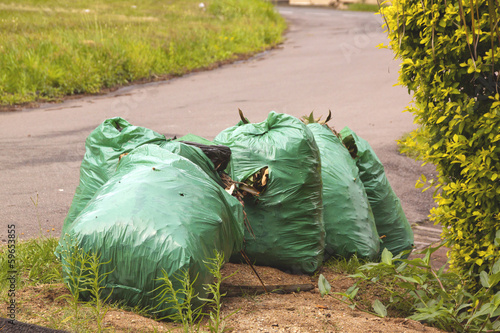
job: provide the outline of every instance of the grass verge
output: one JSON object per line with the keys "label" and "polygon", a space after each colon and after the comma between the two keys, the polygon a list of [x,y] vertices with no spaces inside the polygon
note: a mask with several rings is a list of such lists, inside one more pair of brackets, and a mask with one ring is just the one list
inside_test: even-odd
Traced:
{"label": "grass verge", "polygon": [[349,3],[351,4],[347,4],[347,10],[352,11],[356,11],[373,12],[375,13],[379,11],[379,6],[376,4],[356,3]]}
{"label": "grass verge", "polygon": [[[16,280],[15,283],[17,289],[21,289],[28,286],[32,286],[42,284],[48,284],[61,281],[61,266],[59,262],[55,260],[54,251],[58,243],[58,239],[40,236],[39,238],[18,242],[14,253],[14,261],[9,261],[9,253],[6,245],[0,247],[0,290],[9,290],[11,272],[15,271]],[[7,293],[0,294],[0,301],[6,301]]]}
{"label": "grass verge", "polygon": [[[158,322],[150,317],[145,309],[131,308],[118,303],[107,302],[109,296],[103,295],[103,281],[110,272],[102,273],[99,266],[108,264],[100,262],[100,257],[92,253],[86,253],[77,247],[72,247],[64,266],[54,255],[58,242],[58,238],[39,236],[39,238],[22,241],[16,240],[13,253],[7,245],[0,246],[0,300],[1,306],[0,317],[12,319],[5,310],[15,300],[15,319],[20,321],[55,329],[60,329],[79,333],[112,331],[117,332],[199,332],[201,327],[206,327],[208,332],[223,332],[225,319],[235,314],[233,312],[223,317],[221,313],[221,283],[228,277],[222,277],[221,270],[224,263],[224,257],[215,251],[214,258],[208,259],[205,263],[215,280],[213,284],[204,285],[210,296],[199,300],[208,304],[204,309],[201,305],[191,313],[191,300],[197,298],[187,270],[179,280],[185,289],[175,290],[170,279],[166,274],[161,280],[166,284],[159,286],[161,296],[179,311],[171,318],[177,322]],[[63,268],[66,273],[70,288],[63,282]],[[189,300],[181,302],[184,298]]]}
{"label": "grass verge", "polygon": [[[225,307],[221,312],[222,282],[230,276],[220,274],[223,258],[216,256],[205,262],[216,279],[213,283],[204,287],[214,296],[204,300],[208,302],[203,311],[204,318],[200,323],[188,316],[196,315],[196,311],[190,314],[186,306],[174,299],[172,303],[178,310],[179,320],[186,319],[183,323],[159,322],[147,317],[147,310],[126,308],[119,304],[97,303],[94,297],[99,297],[101,287],[99,281],[104,275],[98,276],[98,257],[77,255],[75,262],[76,266],[82,265],[90,269],[82,275],[75,275],[92,284],[82,287],[84,292],[90,292],[90,301],[82,301],[61,282],[61,264],[52,254],[58,239],[42,237],[34,240],[16,242],[16,257],[19,280],[16,295],[17,312],[16,319],[24,322],[72,332],[201,332],[225,332],[224,326],[232,327],[237,324],[236,332],[258,318],[254,312],[264,310],[267,315],[270,310],[283,315],[283,304],[287,304],[286,315],[281,323],[301,321],[304,317],[304,312],[317,314],[319,310],[329,316],[339,312],[349,314],[345,304],[352,308],[371,313],[375,311],[379,316],[398,317],[410,315],[412,305],[407,304],[412,295],[406,289],[419,290],[427,285],[434,287],[440,285],[431,278],[434,273],[441,277],[441,273],[425,269],[417,271],[411,270],[405,271],[403,265],[397,265],[397,259],[384,254],[382,263],[365,263],[355,257],[349,259],[333,258],[328,261],[321,270],[322,274],[314,279],[323,295],[325,286],[329,285],[324,276],[333,284],[327,289],[333,296],[346,297],[336,301],[333,297],[331,302],[322,302],[315,291],[302,294],[284,295],[276,294],[255,296],[250,299],[244,296],[224,299]],[[2,309],[6,309],[9,299],[5,296],[6,292],[5,277],[1,281]],[[165,292],[159,295],[168,295],[171,277],[163,276],[164,283],[158,287]],[[0,246],[0,267],[5,268],[7,256],[6,246]],[[20,260],[30,253],[40,259],[25,265]],[[407,263],[422,264],[427,268],[431,256],[422,260],[412,260]],[[188,275],[180,277],[185,289],[189,289],[190,281]],[[40,277],[24,280],[30,275],[30,271],[39,269]],[[406,286],[392,280],[402,279],[403,283],[415,280],[415,285]],[[328,324],[321,319],[315,322],[314,328],[320,328]],[[285,273],[281,273],[284,283],[291,283]],[[261,304],[268,301],[276,305],[269,308]],[[312,317],[307,317],[305,323],[310,326]],[[265,274],[276,274],[276,270],[267,270]],[[351,316],[355,322],[359,319],[359,314]],[[237,311],[236,320],[226,318],[233,316]],[[0,316],[6,317],[4,310],[0,310]],[[32,251],[33,243],[37,243],[36,250]],[[54,269],[40,269],[40,267],[51,267]],[[406,302],[398,302],[399,298],[403,298]],[[439,278],[444,285],[446,280]],[[387,328],[385,322],[380,324]],[[283,303],[286,299],[291,302]]]}
{"label": "grass verge", "polygon": [[206,0],[183,0],[151,1],[111,0],[104,2],[96,0],[66,2],[54,0],[26,0],[15,2],[0,0],[0,106],[42,101],[53,101],[69,95],[99,92],[104,89],[124,85],[137,80],[154,80],[181,75],[196,69],[206,68],[264,50],[280,43],[286,24],[270,3],[263,0]]}

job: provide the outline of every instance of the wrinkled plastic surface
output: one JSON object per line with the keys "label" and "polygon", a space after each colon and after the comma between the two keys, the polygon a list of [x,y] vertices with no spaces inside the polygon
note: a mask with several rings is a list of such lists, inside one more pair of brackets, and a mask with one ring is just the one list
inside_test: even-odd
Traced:
{"label": "wrinkled plastic surface", "polygon": [[175,141],[180,141],[178,142],[184,141],[193,142],[208,145],[213,145],[215,144],[211,141],[200,136],[193,134],[187,134],[183,136],[174,140]]}
{"label": "wrinkled plastic surface", "polygon": [[[112,271],[105,280],[104,298],[111,293],[110,301],[125,301],[126,305],[153,308],[158,307],[158,291],[153,291],[162,283],[156,279],[161,277],[163,268],[171,278],[182,270],[189,269],[191,278],[197,278],[194,288],[200,297],[207,296],[201,285],[212,282],[213,278],[202,262],[214,256],[214,250],[221,252],[227,257],[241,248],[243,240],[243,215],[242,206],[238,200],[228,194],[214,179],[216,175],[210,161],[198,148],[174,142],[160,146],[149,144],[136,148],[121,160],[116,171],[96,193],[69,228],[65,237],[61,238],[60,247],[64,263],[66,244],[75,244],[87,251],[97,252],[101,255],[100,262],[110,261],[102,271]],[[159,312],[160,316],[171,314],[170,304],[164,304],[149,313]],[[172,278],[176,290],[182,286]],[[179,153],[190,157],[182,157]]]}
{"label": "wrinkled plastic surface", "polygon": [[199,136],[192,134],[188,134],[180,138],[173,140],[179,142],[183,142],[187,144],[197,146],[207,155],[214,165],[217,171],[222,171],[226,169],[230,160],[231,152],[229,148],[221,145],[217,145],[211,141]]}
{"label": "wrinkled plastic surface", "polygon": [[237,181],[243,181],[262,168],[268,166],[269,178],[266,189],[257,199],[251,198],[245,200],[245,211],[256,238],[245,229],[245,251],[252,261],[260,265],[266,265],[297,273],[301,272],[312,273],[322,264],[324,245],[324,230],[322,214],[322,192],[319,151],[312,134],[302,122],[292,116],[271,112],[265,122],[245,125],[241,122],[236,126],[226,129],[215,138],[214,143],[230,146],[232,153],[230,168],[231,177]]}
{"label": "wrinkled plastic surface", "polygon": [[121,154],[130,152],[133,149],[141,145],[149,143],[154,143],[159,144],[167,141],[164,136],[149,129],[132,125],[123,118],[116,117],[108,119],[98,126],[87,138],[85,144],[86,151],[80,169],[80,183],[76,189],[74,197],[67,216],[64,221],[62,232],[63,235],[90,200],[98,189],[114,174]]}
{"label": "wrinkled plastic surface", "polygon": [[325,259],[333,255],[349,257],[355,254],[360,257],[372,260],[378,256],[380,245],[380,241],[377,231],[373,214],[355,162],[341,141],[329,128],[317,123],[312,123],[307,125],[313,134],[319,149],[321,158],[321,172],[323,183],[323,212],[326,235],[325,242]]}
{"label": "wrinkled plastic surface", "polygon": [[378,233],[382,238],[381,252],[385,248],[395,255],[405,250],[412,250],[414,241],[413,232],[403,210],[399,199],[394,192],[385,174],[384,167],[375,153],[367,141],[359,137],[349,128],[345,127],[340,133],[343,141],[350,139],[350,135],[355,142],[357,149],[356,163],[358,167],[361,179],[363,183],[374,215]]}
{"label": "wrinkled plastic surface", "polygon": [[167,141],[159,144],[159,146],[183,157],[186,158],[198,166],[211,178],[217,183],[224,188],[224,185],[220,177],[215,170],[214,166],[212,162],[201,149],[185,144],[178,142]]}

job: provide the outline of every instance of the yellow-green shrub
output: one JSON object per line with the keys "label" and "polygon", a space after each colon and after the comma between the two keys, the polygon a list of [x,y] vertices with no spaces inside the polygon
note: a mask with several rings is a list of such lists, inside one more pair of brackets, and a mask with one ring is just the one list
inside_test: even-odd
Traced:
{"label": "yellow-green shrub", "polygon": [[452,0],[444,1],[422,0],[394,0],[391,6],[381,8],[390,39],[390,46],[401,60],[400,83],[414,93],[414,105],[407,108],[415,115],[415,122],[421,126],[404,141],[406,146],[417,150],[424,161],[435,164],[438,171],[435,199],[439,206],[431,211],[431,218],[444,226],[443,237],[449,241],[451,266],[458,272],[478,279],[478,272],[489,270],[500,257],[500,244],[496,234],[500,228],[500,96],[498,78],[500,67],[500,35],[498,31],[500,8],[497,0]]}

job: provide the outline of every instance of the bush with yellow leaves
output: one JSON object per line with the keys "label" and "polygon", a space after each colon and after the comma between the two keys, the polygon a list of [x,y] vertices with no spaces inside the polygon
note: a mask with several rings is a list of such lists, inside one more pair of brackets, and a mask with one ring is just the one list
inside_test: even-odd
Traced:
{"label": "bush with yellow leaves", "polygon": [[497,0],[443,1],[419,0],[394,0],[390,6],[381,7],[381,13],[385,21],[390,41],[390,47],[402,61],[400,72],[400,83],[414,93],[414,104],[407,109],[414,114],[419,128],[406,138],[404,143],[407,149],[417,150],[421,159],[437,166],[438,178],[429,180],[424,177],[417,181],[417,187],[436,186],[435,199],[439,206],[431,211],[431,220],[444,226],[443,238],[448,241],[451,268],[472,282],[471,286],[480,286],[480,272],[489,271],[500,257],[500,184],[500,103],[499,82],[500,56],[500,36],[499,29],[500,7]]}

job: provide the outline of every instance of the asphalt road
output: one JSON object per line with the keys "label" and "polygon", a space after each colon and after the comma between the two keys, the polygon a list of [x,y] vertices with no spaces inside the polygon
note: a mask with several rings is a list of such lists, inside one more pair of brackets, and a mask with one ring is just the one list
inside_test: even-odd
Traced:
{"label": "asphalt road", "polygon": [[133,124],[150,128],[168,136],[193,133],[212,139],[222,130],[237,123],[239,119],[237,111],[240,107],[252,122],[263,121],[271,109],[299,117],[314,110],[317,115],[326,114],[331,108],[334,119],[329,123],[339,130],[347,126],[369,141],[384,164],[390,182],[401,200],[408,219],[412,222],[424,222],[433,203],[430,192],[422,193],[413,187],[421,173],[433,173],[432,167],[422,169],[419,163],[398,154],[395,140],[414,127],[411,114],[402,112],[412,99],[405,88],[392,86],[397,83],[398,64],[390,50],[375,48],[379,44],[388,42],[381,28],[381,18],[370,13],[343,12],[329,9],[313,8],[279,7],[280,12],[289,20],[290,27],[283,45],[277,49],[261,54],[249,60],[225,66],[214,71],[200,72],[165,82],[126,87],[108,95],[87,97],[20,111],[0,113],[0,241],[6,241],[7,225],[15,224],[17,235],[23,238],[37,236],[39,232],[58,236],[79,180],[79,168],[84,152],[84,141],[88,134],[106,118],[121,116]]}

